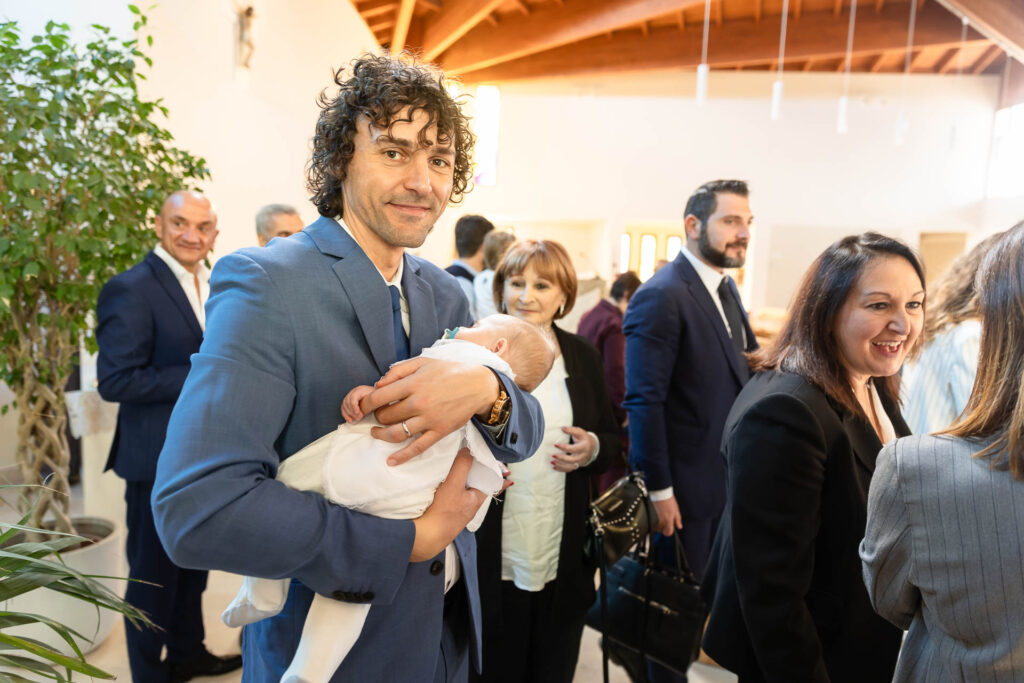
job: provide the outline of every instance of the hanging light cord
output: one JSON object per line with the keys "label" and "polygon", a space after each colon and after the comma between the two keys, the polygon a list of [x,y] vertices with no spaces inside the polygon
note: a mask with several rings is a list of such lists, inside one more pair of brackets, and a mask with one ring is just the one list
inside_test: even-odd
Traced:
{"label": "hanging light cord", "polygon": [[857,4],[857,0],[851,0],[850,13],[850,18],[848,30],[845,71],[844,76],[844,94],[848,90],[852,63],[852,51],[854,36],[855,21]]}
{"label": "hanging light cord", "polygon": [[711,6],[711,0],[705,0],[705,10],[703,32],[703,39],[701,64],[707,64],[707,55],[709,35],[710,10]]}
{"label": "hanging light cord", "polygon": [[789,0],[783,0],[779,53],[778,68],[778,76],[781,80],[783,70],[785,41],[786,35],[788,16],[788,8]]}
{"label": "hanging light cord", "polygon": [[908,33],[908,38],[906,55],[905,60],[905,74],[909,74],[912,58],[913,40],[916,21],[917,5],[917,0],[911,0],[910,5],[910,23]]}

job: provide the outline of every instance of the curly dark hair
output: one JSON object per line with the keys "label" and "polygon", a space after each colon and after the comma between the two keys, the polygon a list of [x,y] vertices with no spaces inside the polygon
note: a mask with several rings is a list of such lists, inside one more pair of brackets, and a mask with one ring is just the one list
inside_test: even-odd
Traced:
{"label": "curly dark hair", "polygon": [[[307,169],[307,188],[312,194],[311,200],[321,215],[333,217],[343,212],[342,186],[355,148],[354,142],[360,117],[366,116],[375,127],[388,130],[397,121],[409,121],[421,110],[429,115],[427,128],[436,123],[439,144],[451,144],[455,151],[453,186],[450,203],[457,204],[469,189],[472,173],[471,153],[476,139],[469,128],[469,119],[462,111],[463,97],[452,97],[445,84],[450,82],[440,70],[431,65],[416,63],[414,58],[404,54],[399,56],[364,54],[350,64],[351,76],[346,78],[346,67],[339,69],[333,77],[339,91],[332,95],[325,89],[317,99],[321,111],[313,139],[313,150]],[[421,143],[425,138],[425,128],[420,135]],[[397,118],[404,111],[405,117]]]}

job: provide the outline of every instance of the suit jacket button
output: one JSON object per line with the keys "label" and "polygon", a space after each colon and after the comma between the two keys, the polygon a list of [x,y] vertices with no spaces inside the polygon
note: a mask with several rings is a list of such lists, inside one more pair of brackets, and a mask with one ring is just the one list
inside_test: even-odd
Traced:
{"label": "suit jacket button", "polygon": [[429,570],[431,574],[435,576],[440,574],[444,571],[444,566],[443,562],[439,561],[434,561],[431,565]]}
{"label": "suit jacket button", "polygon": [[518,437],[517,433],[512,432],[514,433],[511,433],[509,439],[511,444],[513,445],[517,443]]}

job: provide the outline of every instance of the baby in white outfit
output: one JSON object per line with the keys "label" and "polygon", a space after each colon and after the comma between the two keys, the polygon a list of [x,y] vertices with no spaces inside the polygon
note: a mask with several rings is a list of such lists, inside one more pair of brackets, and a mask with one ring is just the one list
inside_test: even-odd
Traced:
{"label": "baby in white outfit", "polygon": [[[469,422],[402,466],[387,466],[387,457],[409,443],[396,444],[372,438],[370,429],[378,424],[372,416],[364,416],[360,403],[374,388],[364,385],[353,388],[343,400],[342,413],[347,422],[281,462],[276,479],[294,489],[316,491],[332,502],[376,516],[391,519],[415,519],[432,503],[434,492],[447,475],[460,448],[468,448],[473,459],[466,485],[488,495],[467,528],[474,532],[482,522],[493,495],[502,489],[504,467],[495,459],[480,433]],[[517,318],[500,314],[486,317],[473,326],[453,329],[420,354],[432,358],[485,365],[513,379],[522,390],[533,391],[551,369],[555,351],[538,327]],[[316,594],[308,613],[296,653],[281,683],[319,683],[328,681],[358,638],[371,605],[338,601]],[[238,627],[278,614],[285,604],[289,580],[246,577],[238,594],[221,616],[228,626]]]}

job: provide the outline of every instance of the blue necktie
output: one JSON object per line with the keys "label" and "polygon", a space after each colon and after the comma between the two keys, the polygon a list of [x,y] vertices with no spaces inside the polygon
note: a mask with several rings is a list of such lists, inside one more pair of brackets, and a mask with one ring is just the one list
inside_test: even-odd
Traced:
{"label": "blue necktie", "polygon": [[401,361],[409,358],[409,342],[404,330],[402,317],[400,293],[398,287],[393,285],[388,286],[391,298],[393,317],[394,335],[396,354],[396,360]]}

